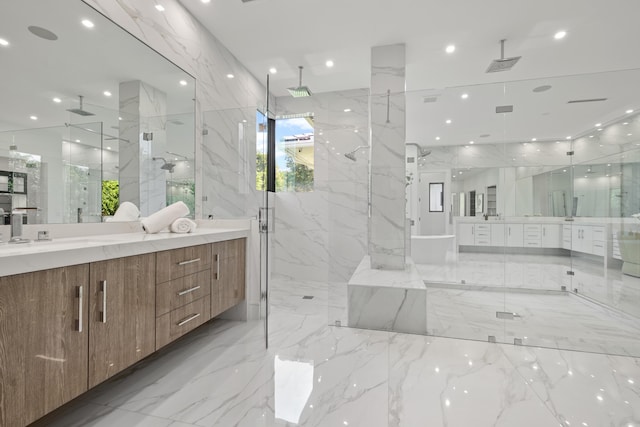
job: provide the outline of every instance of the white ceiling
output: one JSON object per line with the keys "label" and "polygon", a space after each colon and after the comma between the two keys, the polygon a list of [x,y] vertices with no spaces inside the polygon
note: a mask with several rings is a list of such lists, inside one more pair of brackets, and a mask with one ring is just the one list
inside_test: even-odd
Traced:
{"label": "white ceiling", "polygon": [[[640,2],[633,0],[536,0],[437,1],[433,0],[257,0],[244,3],[240,0],[212,0],[207,5],[199,0],[180,0],[254,75],[263,81],[270,67],[276,67],[279,71],[271,77],[272,92],[277,95],[286,95],[286,88],[297,84],[297,65],[305,66],[303,81],[314,92],[322,92],[369,87],[370,75],[370,49],[374,46],[398,43],[406,43],[406,86],[408,91],[524,79],[615,70],[640,67],[640,56],[636,54],[640,37]],[[485,74],[491,60],[499,57],[499,39],[506,39],[506,56],[522,56],[520,62],[509,72]],[[558,29],[569,32],[565,39],[557,41],[552,37]],[[444,48],[452,42],[457,48],[453,55],[446,54]],[[329,70],[324,64],[330,58],[336,65]]]}
{"label": "white ceiling", "polygon": [[[303,83],[315,93],[370,87],[370,47],[396,43],[406,43],[407,142],[430,145],[527,141],[533,138],[550,140],[587,133],[597,122],[609,123],[623,118],[626,110],[640,108],[640,59],[639,51],[640,29],[640,2],[633,0],[536,0],[437,1],[433,0],[256,0],[244,3],[240,0],[212,0],[207,5],[198,0],[179,0],[262,82],[271,66],[279,70],[270,77],[271,91],[277,96],[289,96],[285,88],[298,85],[298,65],[304,66]],[[507,39],[505,56],[523,56],[511,71],[487,74],[485,70],[500,54],[499,39]],[[607,97],[607,102],[584,104],[567,104],[568,100]],[[495,114],[496,105],[514,105],[514,114]],[[531,89],[544,84],[552,84],[552,90],[535,94]],[[563,40],[555,40],[553,36],[559,29],[569,33]],[[424,96],[438,95],[437,103],[424,103]],[[445,54],[445,46],[452,43],[457,49],[453,54]],[[630,69],[635,71],[623,73],[592,74]],[[465,91],[471,96],[463,103],[459,96]],[[336,64],[328,69],[324,63],[330,59]],[[444,125],[447,118],[454,120],[453,125]]]}

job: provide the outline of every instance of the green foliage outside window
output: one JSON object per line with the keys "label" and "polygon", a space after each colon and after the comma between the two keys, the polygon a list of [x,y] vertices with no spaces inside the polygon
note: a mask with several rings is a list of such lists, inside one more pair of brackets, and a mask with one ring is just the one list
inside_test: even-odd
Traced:
{"label": "green foliage outside window", "polygon": [[113,216],[115,213],[119,205],[119,182],[116,180],[108,180],[102,182],[102,216]]}

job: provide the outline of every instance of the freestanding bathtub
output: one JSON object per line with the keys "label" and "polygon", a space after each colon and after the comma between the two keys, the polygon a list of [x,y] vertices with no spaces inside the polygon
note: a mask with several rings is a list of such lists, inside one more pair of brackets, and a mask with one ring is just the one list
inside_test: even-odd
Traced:
{"label": "freestanding bathtub", "polygon": [[456,252],[455,235],[425,235],[415,236],[411,236],[411,257],[416,264],[444,264],[447,260],[448,253],[451,259],[455,259]]}

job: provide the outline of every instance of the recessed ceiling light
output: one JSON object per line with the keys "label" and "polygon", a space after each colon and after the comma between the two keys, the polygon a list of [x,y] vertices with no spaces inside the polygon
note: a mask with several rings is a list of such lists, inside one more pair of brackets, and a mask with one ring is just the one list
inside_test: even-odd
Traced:
{"label": "recessed ceiling light", "polygon": [[112,148],[108,146],[107,148],[106,146],[107,150],[111,150]]}
{"label": "recessed ceiling light", "polygon": [[209,4],[211,0],[201,0],[203,4],[204,3],[207,4],[208,2]]}
{"label": "recessed ceiling light", "polygon": [[632,109],[628,109],[627,111],[626,109],[626,114],[630,114],[634,112],[634,110]]}
{"label": "recessed ceiling light", "polygon": [[556,141],[556,144],[559,144],[560,142],[561,141]]}
{"label": "recessed ceiling light", "polygon": [[571,136],[568,136],[564,139],[569,140],[571,139]]}
{"label": "recessed ceiling light", "polygon": [[532,138],[531,141],[533,142],[537,141],[537,138]]}
{"label": "recessed ceiling light", "polygon": [[628,125],[629,123],[628,122],[624,122],[623,125]]}
{"label": "recessed ceiling light", "polygon": [[602,126],[602,124],[600,123],[596,123],[595,126],[597,128]]}
{"label": "recessed ceiling light", "polygon": [[229,79],[233,79],[235,76],[232,74],[230,73],[225,76]]}
{"label": "recessed ceiling light", "polygon": [[118,120],[121,121],[122,119],[122,117],[118,117]]}
{"label": "recessed ceiling light", "polygon": [[179,83],[180,85],[185,86],[188,84],[187,81],[183,80],[180,80]]}
{"label": "recessed ceiling light", "polygon": [[34,120],[38,120],[38,117],[34,115],[30,116],[30,119],[36,121]]}
{"label": "recessed ceiling light", "polygon": [[438,136],[437,135],[435,139],[438,140],[442,139]]}
{"label": "recessed ceiling light", "polygon": [[474,144],[475,142],[473,140],[468,143],[470,144]]}
{"label": "recessed ceiling light", "polygon": [[595,136],[593,135],[589,135],[589,138],[593,138]]}
{"label": "recessed ceiling light", "polygon": [[354,132],[357,133],[359,132],[358,129],[355,129]]}
{"label": "recessed ceiling light", "polygon": [[269,70],[269,71],[271,74],[275,74],[277,73],[277,69],[275,67],[271,67]]}
{"label": "recessed ceiling light", "polygon": [[158,11],[163,12],[165,9],[162,5],[158,4],[156,5],[155,6],[155,7]]}
{"label": "recessed ceiling light", "polygon": [[6,39],[0,38],[0,45],[3,46],[8,46],[9,44],[9,43]]}
{"label": "recessed ceiling light", "polygon": [[462,99],[468,99],[469,95],[467,93],[463,93],[461,96]]}
{"label": "recessed ceiling light", "polygon": [[603,128],[599,128],[596,130],[601,131],[603,130]]}
{"label": "recessed ceiling light", "polygon": [[326,67],[330,68],[334,66],[334,61],[332,60],[327,60],[325,64],[326,66]]}
{"label": "recessed ceiling light", "polygon": [[528,143],[526,142],[523,143],[524,146],[528,146]]}
{"label": "recessed ceiling light", "polygon": [[452,44],[446,46],[445,51],[450,54],[454,52],[456,50],[456,46]]}
{"label": "recessed ceiling light", "polygon": [[53,100],[53,102],[57,103],[61,103],[63,101],[60,98],[56,97],[54,97]]}
{"label": "recessed ceiling light", "polygon": [[564,38],[567,34],[567,32],[563,30],[562,30],[555,33],[554,38],[554,39],[559,40]]}
{"label": "recessed ceiling light", "polygon": [[80,139],[76,139],[75,141],[76,143],[80,143],[82,141]]}
{"label": "recessed ceiling light", "polygon": [[91,21],[87,19],[83,19],[81,22],[85,27],[90,28],[94,28],[95,24]]}
{"label": "recessed ceiling light", "polygon": [[535,151],[539,152],[542,150],[538,149]]}
{"label": "recessed ceiling light", "polygon": [[353,111],[349,108],[346,108],[343,110],[346,114],[346,112],[350,112]]}
{"label": "recessed ceiling light", "polygon": [[627,136],[632,136],[632,134],[630,133],[628,133]]}
{"label": "recessed ceiling light", "polygon": [[610,163],[606,165],[609,167],[612,165]]}
{"label": "recessed ceiling light", "polygon": [[104,91],[103,94],[107,97],[111,97],[112,95],[113,94],[109,91]]}
{"label": "recessed ceiling light", "polygon": [[451,119],[447,119],[445,123],[447,124],[451,124],[452,122],[452,120]]}

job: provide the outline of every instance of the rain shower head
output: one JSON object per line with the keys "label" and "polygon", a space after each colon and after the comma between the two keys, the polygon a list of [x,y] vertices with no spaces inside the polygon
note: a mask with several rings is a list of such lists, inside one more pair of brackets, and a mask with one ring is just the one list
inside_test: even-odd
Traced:
{"label": "rain shower head", "polygon": [[91,116],[96,115],[83,109],[83,97],[81,94],[79,97],[79,108],[71,109],[67,109],[67,111],[83,116]]}
{"label": "rain shower head", "polygon": [[507,71],[511,69],[521,58],[521,56],[508,58],[504,58],[504,44],[506,40],[503,39],[500,41],[501,45],[501,58],[493,60],[490,64],[486,71],[488,73]]}
{"label": "rain shower head", "polygon": [[311,92],[308,87],[304,86],[302,86],[302,73],[303,67],[299,65],[299,86],[290,88],[287,89],[291,95],[291,96],[295,98],[300,97],[306,97],[311,96]]}
{"label": "rain shower head", "polygon": [[423,147],[420,147],[419,149],[418,158],[420,159],[426,157],[431,154],[431,150],[429,150]]}
{"label": "rain shower head", "polygon": [[162,170],[166,170],[173,174],[174,170],[174,169],[176,165],[176,164],[171,162],[167,162],[165,158],[163,157],[154,157],[151,159],[155,161],[157,160],[161,160],[163,161],[163,165],[161,167]]}
{"label": "rain shower head", "polygon": [[369,146],[358,146],[353,150],[349,152],[344,154],[345,157],[355,162],[357,160],[355,155],[359,149],[362,149],[369,148]]}

